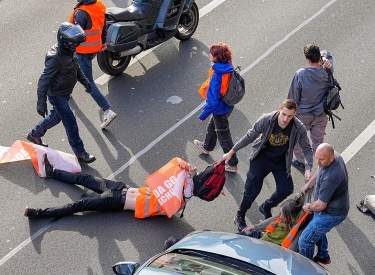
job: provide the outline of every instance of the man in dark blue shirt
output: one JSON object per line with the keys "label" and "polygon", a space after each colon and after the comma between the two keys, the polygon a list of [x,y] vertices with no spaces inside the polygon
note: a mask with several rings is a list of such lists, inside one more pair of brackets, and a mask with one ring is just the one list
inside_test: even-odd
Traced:
{"label": "man in dark blue shirt", "polygon": [[[326,235],[332,228],[338,225],[347,217],[349,209],[348,175],[345,163],[339,153],[335,152],[331,145],[323,143],[317,147],[315,155],[317,163],[319,167],[309,181],[303,186],[301,191],[304,193],[316,184],[316,189],[314,198],[315,202],[311,204],[307,202],[303,207],[304,211],[313,214],[313,218],[301,235],[299,239],[299,253],[310,259],[320,263],[327,264],[331,262],[328,252],[328,241]],[[314,258],[315,244],[319,250]]]}

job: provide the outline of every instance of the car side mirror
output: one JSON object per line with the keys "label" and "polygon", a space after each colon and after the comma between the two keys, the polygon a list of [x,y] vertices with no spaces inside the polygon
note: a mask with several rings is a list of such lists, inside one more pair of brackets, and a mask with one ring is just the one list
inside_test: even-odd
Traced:
{"label": "car side mirror", "polygon": [[116,263],[112,268],[115,274],[120,275],[130,275],[134,274],[137,268],[140,267],[140,264],[136,262],[118,262],[120,263]]}

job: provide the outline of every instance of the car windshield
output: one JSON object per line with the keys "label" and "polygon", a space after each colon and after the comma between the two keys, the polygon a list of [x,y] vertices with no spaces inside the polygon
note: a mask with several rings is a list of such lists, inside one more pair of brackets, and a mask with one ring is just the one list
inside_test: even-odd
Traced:
{"label": "car windshield", "polygon": [[176,253],[169,253],[163,255],[152,262],[148,267],[169,272],[172,274],[197,275],[245,275],[250,273],[244,272],[229,266],[208,260],[208,259],[199,257]]}

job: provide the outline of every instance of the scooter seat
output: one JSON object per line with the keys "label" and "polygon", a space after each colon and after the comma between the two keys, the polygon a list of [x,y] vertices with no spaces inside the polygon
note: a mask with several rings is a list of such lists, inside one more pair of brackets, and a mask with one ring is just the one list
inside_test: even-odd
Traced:
{"label": "scooter seat", "polygon": [[152,9],[152,5],[148,3],[143,3],[133,2],[130,6],[124,9],[122,8],[115,7],[111,7],[106,9],[106,14],[107,14],[111,17],[112,17],[117,21],[124,21],[141,20],[147,17]]}

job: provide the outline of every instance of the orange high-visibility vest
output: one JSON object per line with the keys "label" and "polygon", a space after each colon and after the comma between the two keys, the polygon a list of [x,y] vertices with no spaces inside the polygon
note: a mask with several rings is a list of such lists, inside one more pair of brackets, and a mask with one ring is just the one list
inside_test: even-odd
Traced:
{"label": "orange high-visibility vest", "polygon": [[142,187],[137,189],[139,193],[136,198],[136,202],[134,214],[136,218],[146,218],[152,216],[161,215],[165,215],[165,214],[157,200],[157,199],[152,193],[149,187]]}
{"label": "orange high-visibility vest", "polygon": [[[203,83],[198,91],[198,92],[202,97],[203,99],[207,100],[207,93],[212,76],[214,72],[213,68],[211,67],[209,71],[208,79]],[[229,73],[227,74],[223,74],[222,77],[220,93],[221,97],[225,95],[228,88],[229,83],[231,74]]]}
{"label": "orange high-visibility vest", "polygon": [[281,221],[281,217],[279,216],[277,216],[275,220],[268,226],[267,225],[266,232],[271,233],[273,232],[277,224]]}
{"label": "orange high-visibility vest", "polygon": [[102,46],[102,42],[101,37],[105,19],[105,13],[106,9],[105,5],[100,2],[100,0],[97,0],[97,2],[93,4],[85,5],[81,5],[75,9],[68,20],[71,23],[73,23],[75,10],[82,10],[88,13],[91,19],[92,23],[92,28],[89,30],[84,30],[86,34],[86,41],[82,43],[76,48],[76,52],[82,54],[86,54],[95,53],[99,51]]}
{"label": "orange high-visibility vest", "polygon": [[297,223],[292,229],[282,243],[281,246],[285,248],[289,248],[289,247],[294,239],[299,229],[302,224],[306,219],[308,215],[308,214],[306,211],[303,216],[299,219]]}

